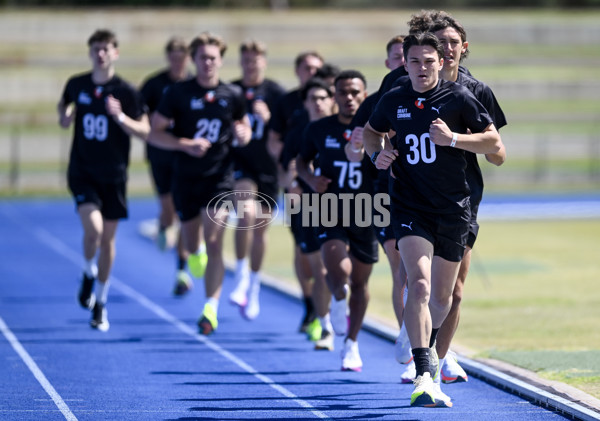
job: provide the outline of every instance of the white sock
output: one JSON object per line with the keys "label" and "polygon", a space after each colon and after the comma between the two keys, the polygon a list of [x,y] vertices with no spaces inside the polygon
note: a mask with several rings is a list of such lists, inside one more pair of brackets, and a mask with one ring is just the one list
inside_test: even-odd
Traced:
{"label": "white sock", "polygon": [[210,297],[206,300],[206,304],[208,304],[212,306],[215,311],[215,313],[218,313],[219,301],[219,299],[218,298]]}
{"label": "white sock", "polygon": [[252,286],[259,285],[260,285],[261,281],[260,274],[259,272],[252,271],[250,274],[250,282]]}
{"label": "white sock", "polygon": [[197,253],[200,254],[205,253],[206,251],[206,246],[204,242],[201,242],[198,249]]}
{"label": "white sock", "polygon": [[331,324],[330,318],[330,314],[328,312],[325,316],[321,317],[319,317],[319,320],[323,329],[326,330],[331,333],[333,332],[333,328]]}
{"label": "white sock", "polygon": [[97,277],[98,269],[94,258],[91,259],[84,262],[84,271],[87,276],[92,278],[96,278]]}
{"label": "white sock", "polygon": [[405,308],[407,300],[408,292],[408,288],[406,284],[404,291],[403,298],[403,302]]}
{"label": "white sock", "polygon": [[236,263],[236,272],[238,273],[247,272],[248,270],[248,259],[246,258],[241,258],[243,259],[238,259]]}
{"label": "white sock", "polygon": [[97,300],[100,304],[105,305],[107,301],[108,292],[109,288],[109,281],[105,281],[107,282],[98,282],[96,288],[96,290]]}

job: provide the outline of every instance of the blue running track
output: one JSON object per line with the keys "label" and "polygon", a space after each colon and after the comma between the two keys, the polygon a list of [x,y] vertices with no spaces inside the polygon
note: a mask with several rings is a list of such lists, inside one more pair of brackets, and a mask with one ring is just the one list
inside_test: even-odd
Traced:
{"label": "blue running track", "polygon": [[47,200],[5,200],[0,203],[0,420],[150,420],[333,419],[356,420],[560,420],[563,416],[472,377],[468,383],[444,386],[444,391],[453,398],[453,409],[410,408],[411,385],[399,384],[399,366],[394,360],[392,343],[364,331],[358,338],[364,366],[362,373],[340,372],[342,338],[336,338],[336,351],[312,351],[312,344],[296,331],[303,312],[299,301],[265,287],[261,293],[261,313],[257,321],[247,322],[225,299],[233,287],[231,273],[226,276],[220,308],[218,332],[207,338],[197,335],[195,326],[203,301],[203,287],[199,282],[188,296],[174,299],[172,293],[175,259],[173,252],[160,253],[154,245],[136,232],[139,222],[156,216],[156,202],[146,198],[130,202],[130,218],[118,227],[117,252],[107,310],[111,328],[106,334],[89,328],[89,312],[80,308],[76,299],[80,278],[81,256],[81,229],[72,202],[65,199]]}

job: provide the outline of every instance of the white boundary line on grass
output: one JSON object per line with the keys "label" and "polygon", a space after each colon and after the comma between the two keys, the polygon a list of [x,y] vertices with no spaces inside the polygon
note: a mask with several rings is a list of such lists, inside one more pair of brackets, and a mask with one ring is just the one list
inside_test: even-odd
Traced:
{"label": "white boundary line on grass", "polygon": [[25,349],[17,338],[9,328],[0,316],[0,330],[15,351],[23,361],[46,392],[49,395],[66,419],[70,421],[77,421],[77,419],[70,409],[49,381],[30,355]]}
{"label": "white boundary line on grass", "polygon": [[[172,325],[185,334],[204,344],[212,350],[233,363],[259,380],[293,401],[301,407],[308,410],[319,419],[330,419],[330,417],[317,409],[308,402],[300,398],[293,393],[270,378],[262,374],[244,361],[204,336],[199,334],[191,327],[181,321],[161,307],[143,295],[121,281],[114,277],[110,277],[112,286],[161,318]],[[61,241],[43,229],[39,228],[33,232],[40,242],[44,244],[73,263],[80,266],[82,265],[82,257],[71,249]]]}

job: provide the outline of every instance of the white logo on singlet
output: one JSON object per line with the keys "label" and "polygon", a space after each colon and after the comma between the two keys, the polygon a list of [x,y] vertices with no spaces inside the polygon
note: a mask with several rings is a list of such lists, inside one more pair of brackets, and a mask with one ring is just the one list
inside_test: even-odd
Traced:
{"label": "white logo on singlet", "polygon": [[405,227],[412,231],[412,222],[413,224],[412,220],[408,225],[404,224],[401,224],[401,227]]}
{"label": "white logo on singlet", "polygon": [[439,115],[440,113],[440,109],[443,107],[441,106],[438,108],[432,106],[431,109],[436,111],[438,114]]}

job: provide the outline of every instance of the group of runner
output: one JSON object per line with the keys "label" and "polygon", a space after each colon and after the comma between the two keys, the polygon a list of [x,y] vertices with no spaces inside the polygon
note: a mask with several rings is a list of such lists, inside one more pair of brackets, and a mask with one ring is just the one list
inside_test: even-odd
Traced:
{"label": "group of runner", "polygon": [[[57,108],[61,127],[75,126],[67,180],[83,227],[84,266],[78,302],[91,312],[90,326],[103,332],[109,329],[106,306],[118,221],[127,217],[126,188],[131,135],[146,141],[152,177],[160,202],[157,244],[162,250],[169,246],[168,229],[179,225],[174,295],[183,295],[193,287],[192,277],[204,280],[206,300],[198,321],[199,334],[208,335],[218,329],[218,311],[224,275],[223,240],[228,213],[213,205],[215,198],[228,197],[239,211],[235,237],[235,287],[229,298],[249,321],[260,315],[260,272],[266,248],[268,224],[256,223],[271,211],[283,189],[287,206],[297,211],[291,214],[291,230],[295,243],[293,265],[304,296],[305,312],[299,329],[315,342],[315,350],[333,350],[335,334],[344,338],[341,360],[342,370],[359,371],[363,368],[357,340],[369,302],[368,282],[381,243],[390,264],[393,280],[392,302],[401,332],[394,347],[397,361],[402,364],[401,382],[414,382],[411,406],[452,407],[452,399],[441,391],[441,384],[469,380],[448,349],[458,324],[462,293],[478,228],[477,209],[482,197],[483,182],[476,154],[484,154],[489,162],[500,166],[507,156],[498,131],[507,122],[490,88],[470,75],[460,64],[469,52],[464,27],[447,12],[423,11],[410,17],[408,35],[394,37],[386,44],[388,73],[377,93],[368,96],[365,76],[357,69],[342,70],[326,62],[316,50],[300,53],[294,62],[299,87],[288,92],[278,83],[265,77],[268,51],[263,43],[251,39],[240,46],[241,78],[230,83],[221,80],[220,71],[228,44],[217,35],[205,31],[188,44],[180,38],[169,39],[165,51],[169,67],[148,77],[139,89],[120,78],[114,70],[119,53],[116,35],[108,30],[97,30],[88,40],[92,70],[69,78]],[[187,69],[190,58],[196,73]]]}

